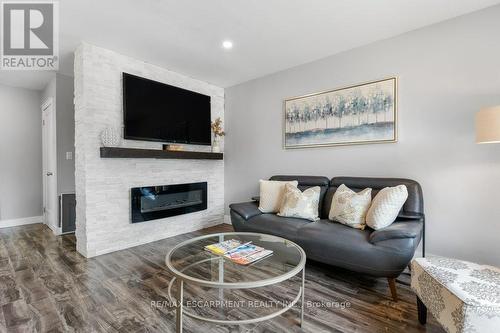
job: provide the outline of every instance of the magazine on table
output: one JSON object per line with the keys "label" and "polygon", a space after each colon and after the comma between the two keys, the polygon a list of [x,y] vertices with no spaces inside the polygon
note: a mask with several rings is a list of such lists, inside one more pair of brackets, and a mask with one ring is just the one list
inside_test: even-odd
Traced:
{"label": "magazine on table", "polygon": [[241,244],[242,243],[237,240],[236,240],[230,239],[232,240],[227,240],[222,242],[209,245],[205,246],[205,250],[207,250],[217,255],[223,255],[230,251],[240,246]]}
{"label": "magazine on table", "polygon": [[204,248],[214,254],[223,256],[228,259],[235,263],[243,265],[247,265],[272,255],[273,251],[255,245],[250,242],[245,243],[241,244],[238,240],[228,240],[223,242],[209,245]]}

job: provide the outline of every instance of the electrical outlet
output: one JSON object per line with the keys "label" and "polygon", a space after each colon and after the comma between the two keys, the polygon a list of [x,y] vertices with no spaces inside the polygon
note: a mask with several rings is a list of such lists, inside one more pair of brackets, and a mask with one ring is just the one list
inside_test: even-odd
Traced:
{"label": "electrical outlet", "polygon": [[66,160],[72,160],[73,155],[72,152],[66,152]]}

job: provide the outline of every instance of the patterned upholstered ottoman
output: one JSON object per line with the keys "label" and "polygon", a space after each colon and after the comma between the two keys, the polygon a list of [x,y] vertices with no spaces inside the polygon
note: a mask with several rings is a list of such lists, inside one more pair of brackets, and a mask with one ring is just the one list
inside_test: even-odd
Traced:
{"label": "patterned upholstered ottoman", "polygon": [[427,308],[440,324],[450,333],[477,333],[500,332],[500,269],[495,267],[478,265],[473,263],[446,258],[435,257],[420,258],[413,260],[411,264],[411,287],[417,295],[417,301],[420,324],[426,324]]}

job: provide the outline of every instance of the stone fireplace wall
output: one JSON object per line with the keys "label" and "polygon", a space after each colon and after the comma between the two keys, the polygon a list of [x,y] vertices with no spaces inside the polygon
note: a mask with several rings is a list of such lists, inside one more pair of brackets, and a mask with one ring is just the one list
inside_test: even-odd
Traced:
{"label": "stone fireplace wall", "polygon": [[[109,125],[122,131],[123,126],[122,103],[122,71],[211,96],[212,119],[224,116],[224,89],[170,71],[108,50],[84,43],[75,51],[75,176],[77,205],[76,226],[77,250],[87,258],[135,246],[222,223],[224,214],[224,162],[219,160],[166,160],[144,159],[100,159],[100,132]],[[198,182],[208,181],[208,210],[141,223],[132,224],[130,220],[130,191],[131,187]],[[161,149],[161,143],[122,140],[122,147]],[[211,147],[187,145],[186,150],[209,151]]]}

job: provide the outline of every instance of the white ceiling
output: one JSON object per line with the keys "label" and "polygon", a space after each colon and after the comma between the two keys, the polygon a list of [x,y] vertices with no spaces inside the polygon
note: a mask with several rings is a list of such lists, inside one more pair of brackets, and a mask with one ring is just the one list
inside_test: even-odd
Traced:
{"label": "white ceiling", "polygon": [[[60,72],[72,76],[72,53],[81,40],[103,47],[224,87],[232,85],[390,37],[500,3],[499,0],[261,0],[108,0],[60,0]],[[42,88],[48,80],[45,72],[31,72],[27,75],[16,72],[0,72],[0,83],[22,86],[38,89]],[[230,52],[221,48],[221,43],[225,38],[234,41],[234,47]]]}

